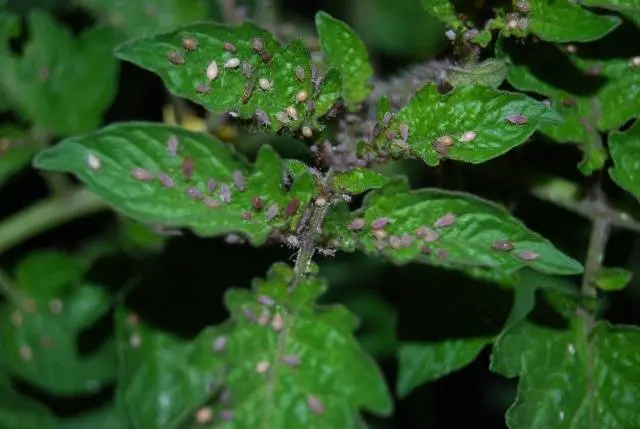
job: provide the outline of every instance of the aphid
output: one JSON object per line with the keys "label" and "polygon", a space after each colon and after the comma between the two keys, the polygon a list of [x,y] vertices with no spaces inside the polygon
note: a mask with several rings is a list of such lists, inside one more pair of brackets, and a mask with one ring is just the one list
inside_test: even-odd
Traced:
{"label": "aphid", "polygon": [[252,68],[250,63],[246,62],[245,61],[242,65],[242,71],[245,77],[248,79],[252,77]]}
{"label": "aphid", "polygon": [[323,404],[321,400],[316,396],[312,395],[308,395],[307,398],[307,404],[309,407],[315,414],[320,415],[324,414],[325,409]]}
{"label": "aphid", "polygon": [[378,230],[373,230],[373,234],[376,239],[376,240],[381,241],[387,240],[386,239],[388,235],[386,231],[382,229],[376,229]]}
{"label": "aphid", "polygon": [[464,143],[470,142],[474,140],[477,136],[477,134],[473,131],[468,131],[464,133],[463,134],[459,140]]}
{"label": "aphid", "polygon": [[261,361],[256,365],[255,370],[258,374],[262,374],[267,372],[270,366],[268,361]]}
{"label": "aphid", "polygon": [[434,227],[439,228],[443,228],[451,226],[454,222],[456,218],[454,214],[449,212],[435,221],[433,225]]}
{"label": "aphid", "polygon": [[215,189],[217,185],[217,183],[215,179],[214,178],[210,178],[207,183],[207,191],[208,193],[212,193]]}
{"label": "aphid", "polygon": [[271,61],[271,57],[269,53],[265,50],[262,50],[264,51],[260,52],[261,57],[264,63],[268,63]]}
{"label": "aphid", "polygon": [[309,101],[306,106],[306,112],[309,113],[313,112],[313,111],[315,108],[315,102],[313,101]]}
{"label": "aphid", "polygon": [[267,126],[271,124],[271,122],[267,114],[263,111],[259,109],[256,109],[255,114],[255,116],[259,125],[267,125]]}
{"label": "aphid", "polygon": [[252,323],[256,321],[256,318],[254,313],[252,309],[245,307],[242,310],[243,315],[247,321],[252,322]]}
{"label": "aphid", "polygon": [[382,120],[383,122],[384,128],[388,128],[389,125],[392,118],[392,113],[390,112],[385,112],[385,113]]}
{"label": "aphid", "polygon": [[284,320],[283,316],[279,313],[276,313],[272,319],[271,323],[271,327],[274,331],[278,332],[282,330],[284,326]]}
{"label": "aphid", "polygon": [[22,345],[19,350],[21,357],[24,361],[30,361],[32,358],[32,352],[31,348],[27,345]]}
{"label": "aphid", "polygon": [[440,143],[446,147],[449,147],[453,145],[454,143],[453,137],[446,135],[438,138],[438,139],[435,141]]}
{"label": "aphid", "polygon": [[[374,244],[377,250],[381,252],[382,251],[387,247],[387,242],[381,239],[376,239],[375,243]],[[374,231],[374,235],[377,232],[382,232],[380,231]],[[385,235],[386,237],[386,232]]]}
{"label": "aphid", "polygon": [[233,420],[234,416],[234,414],[233,410],[222,410],[219,415],[220,419],[224,421],[228,421]]}
{"label": "aphid", "polygon": [[193,162],[190,158],[185,158],[182,165],[182,172],[186,181],[190,181],[191,178],[193,174],[194,167]]}
{"label": "aphid", "polygon": [[[240,236],[237,234],[232,233],[225,236],[225,243],[235,245],[240,244],[244,244],[245,240]],[[247,315],[246,313],[251,313],[251,309],[246,309],[245,313],[245,315]]]}
{"label": "aphid", "polygon": [[508,115],[505,119],[505,121],[511,124],[518,125],[523,125],[528,123],[528,119],[526,116],[519,114],[510,114],[512,115]]}
{"label": "aphid", "polygon": [[352,201],[352,197],[350,195],[346,194],[342,194],[341,197],[346,203],[351,203]]}
{"label": "aphid", "polygon": [[190,187],[185,190],[186,195],[194,199],[198,199],[202,198],[202,194],[201,191],[194,187]]}
{"label": "aphid", "polygon": [[539,254],[532,251],[526,250],[520,252],[518,256],[521,260],[529,262],[529,261],[533,261],[539,258]]}
{"label": "aphid", "polygon": [[267,91],[271,89],[273,85],[271,81],[270,81],[266,78],[261,78],[258,80],[258,84],[261,89],[265,91]]}
{"label": "aphid", "polygon": [[236,46],[229,42],[225,42],[223,45],[224,50],[229,52],[234,53],[237,51]]}
{"label": "aphid", "polygon": [[286,112],[287,116],[291,118],[293,120],[297,120],[298,118],[298,113],[296,109],[292,106],[290,106],[286,108]]}
{"label": "aphid", "polygon": [[141,345],[142,340],[139,334],[137,333],[133,333],[129,339],[129,345],[133,348],[139,348]]}
{"label": "aphid", "polygon": [[179,143],[177,136],[173,135],[171,135],[167,141],[167,150],[170,156],[176,156],[178,151]]}
{"label": "aphid", "polygon": [[289,117],[285,111],[280,111],[276,113],[276,119],[284,124],[288,124],[291,121]]}
{"label": "aphid", "polygon": [[629,67],[640,67],[640,56],[636,56],[631,58],[630,57],[629,64],[628,62]]}
{"label": "aphid", "polygon": [[421,250],[421,252],[425,255],[430,255],[432,253],[430,248],[427,246],[423,246]]}
{"label": "aphid", "polygon": [[436,256],[439,258],[444,259],[448,257],[448,252],[444,249],[437,249],[436,252]]}
{"label": "aphid", "polygon": [[233,173],[233,180],[235,185],[238,190],[243,191],[245,190],[245,179],[241,171],[236,169]]}
{"label": "aphid", "polygon": [[271,298],[265,295],[259,295],[257,298],[258,303],[259,303],[268,307],[272,307],[275,303],[275,301]]}
{"label": "aphid", "polygon": [[389,238],[389,244],[391,248],[395,249],[399,249],[401,246],[401,241],[400,237],[393,235],[392,234]]}
{"label": "aphid", "polygon": [[522,30],[526,30],[528,27],[528,19],[527,17],[523,17],[517,20],[517,28],[521,29]]}
{"label": "aphid", "polygon": [[291,354],[289,355],[285,355],[282,357],[282,361],[287,365],[296,367],[300,365],[300,360],[298,356]]}
{"label": "aphid", "polygon": [[174,184],[174,182],[172,178],[166,174],[164,173],[163,173],[158,176],[159,183],[160,182],[164,187],[169,188],[173,188]]}
{"label": "aphid", "polygon": [[265,326],[269,323],[270,317],[269,313],[265,311],[263,311],[260,315],[257,321],[257,324],[260,326]]}
{"label": "aphid", "polygon": [[314,205],[317,207],[324,207],[326,204],[326,199],[322,197],[318,197],[314,202]]}
{"label": "aphid", "polygon": [[251,83],[245,86],[241,100],[243,104],[247,104],[251,96],[253,91],[254,85],[255,84]]}
{"label": "aphid", "polygon": [[401,243],[401,247],[408,247],[413,243],[414,239],[414,237],[410,235],[405,233],[400,237]]}
{"label": "aphid", "polygon": [[311,138],[313,134],[313,132],[311,128],[307,126],[303,126],[302,129],[302,135],[307,138]]}
{"label": "aphid", "polygon": [[445,36],[451,41],[455,41],[456,37],[456,35],[455,31],[451,30],[447,30],[445,33]]}
{"label": "aphid", "polygon": [[383,217],[379,217],[381,218],[374,219],[372,223],[372,229],[375,230],[380,230],[385,228],[390,222],[389,218]]}
{"label": "aphid", "polygon": [[231,196],[231,192],[229,186],[226,184],[221,184],[220,187],[219,191],[222,202],[227,203],[231,202],[232,197]]}
{"label": "aphid", "polygon": [[210,197],[206,197],[202,200],[204,205],[210,208],[216,208],[221,206],[222,204],[220,201]]}
{"label": "aphid", "polygon": [[304,90],[300,90],[296,95],[296,100],[298,103],[302,103],[306,101],[308,97],[308,93]]}
{"label": "aphid", "polygon": [[577,45],[571,44],[570,44],[566,46],[567,53],[568,52],[573,54],[577,53],[578,49]]}
{"label": "aphid", "polygon": [[297,198],[293,198],[288,204],[285,210],[285,218],[288,218],[292,216],[298,209],[300,200]]}
{"label": "aphid", "polygon": [[194,417],[195,422],[198,424],[202,425],[207,424],[213,421],[213,415],[214,417],[213,409],[210,407],[203,407],[199,409],[198,409]]}
{"label": "aphid", "polygon": [[214,340],[213,347],[213,351],[217,353],[223,352],[226,348],[227,344],[227,338],[224,336],[219,336]]}
{"label": "aphid", "polygon": [[208,84],[202,83],[201,83],[197,85],[195,89],[197,93],[204,94],[210,92],[211,88]]}
{"label": "aphid", "polygon": [[170,62],[175,65],[179,65],[184,64],[185,60],[183,56],[179,53],[174,51],[167,54],[167,57]]}
{"label": "aphid", "polygon": [[256,210],[261,210],[263,206],[263,200],[259,197],[257,196],[252,199],[252,207]]}
{"label": "aphid", "polygon": [[262,39],[260,38],[253,38],[252,41],[252,47],[255,52],[260,53],[262,52],[264,48],[264,44]]}
{"label": "aphid", "polygon": [[304,80],[305,76],[305,71],[303,67],[299,66],[298,65],[295,69],[295,73],[297,80],[302,81]]}
{"label": "aphid", "polygon": [[11,315],[11,321],[14,327],[18,328],[22,325],[23,321],[22,313],[20,311],[16,310]]}
{"label": "aphid", "polygon": [[267,221],[272,221],[278,214],[278,205],[276,204],[272,204],[274,205],[269,206],[266,213],[266,217]]}
{"label": "aphid", "polygon": [[400,133],[403,141],[405,142],[408,140],[409,132],[409,128],[408,124],[404,123],[401,123],[399,127]]}
{"label": "aphid", "polygon": [[241,218],[246,221],[248,221],[252,220],[253,216],[250,212],[246,211],[244,213],[243,211]]}
{"label": "aphid", "polygon": [[439,233],[436,231],[432,229],[425,226],[421,226],[416,232],[416,236],[420,238],[424,241],[427,242],[431,242],[436,241],[439,237]]}
{"label": "aphid", "polygon": [[183,48],[187,51],[192,51],[197,49],[198,47],[198,43],[196,39],[189,37],[185,37],[182,42]]}
{"label": "aphid", "polygon": [[211,81],[215,80],[218,75],[218,66],[216,61],[211,61],[207,67],[206,70],[206,76],[209,81]]}
{"label": "aphid", "polygon": [[225,68],[229,69],[233,69],[237,68],[240,64],[240,60],[239,59],[234,57],[235,58],[231,58],[225,62]]}
{"label": "aphid", "polygon": [[62,303],[59,299],[55,298],[50,301],[49,304],[50,311],[55,314],[59,314],[62,310]]}
{"label": "aphid", "polygon": [[89,167],[93,170],[96,170],[100,169],[101,165],[101,161],[100,160],[97,156],[93,154],[89,154],[87,157],[87,163]]}
{"label": "aphid", "polygon": [[517,28],[518,27],[518,23],[516,19],[510,19],[507,23],[507,27],[512,30]]}
{"label": "aphid", "polygon": [[503,251],[511,251],[513,248],[513,243],[507,240],[501,240],[494,243],[493,242],[492,248],[496,250]]}
{"label": "aphid", "polygon": [[351,221],[347,227],[349,231],[356,231],[360,230],[364,227],[366,222],[364,218],[356,218],[352,221]]}
{"label": "aphid", "polygon": [[385,135],[388,140],[392,140],[396,138],[396,133],[390,130],[389,130],[385,132]]}
{"label": "aphid", "polygon": [[149,181],[153,179],[153,177],[151,173],[144,169],[139,167],[138,167],[131,169],[131,174],[136,180],[143,181]]}

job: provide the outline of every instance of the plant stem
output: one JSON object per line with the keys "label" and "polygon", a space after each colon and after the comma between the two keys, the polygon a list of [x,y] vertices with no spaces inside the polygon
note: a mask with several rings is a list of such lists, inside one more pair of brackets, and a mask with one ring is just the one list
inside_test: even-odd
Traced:
{"label": "plant stem", "polygon": [[64,195],[54,195],[23,210],[0,222],[0,254],[13,246],[22,242],[42,232],[78,218],[104,210],[108,207],[104,201],[86,188],[73,188]]}
{"label": "plant stem", "polygon": [[314,205],[308,226],[308,228],[302,235],[300,246],[298,251],[294,268],[294,279],[290,288],[293,289],[302,281],[308,270],[309,265],[315,253],[316,248],[315,237],[316,232],[320,229],[327,209],[326,204],[321,206]]}

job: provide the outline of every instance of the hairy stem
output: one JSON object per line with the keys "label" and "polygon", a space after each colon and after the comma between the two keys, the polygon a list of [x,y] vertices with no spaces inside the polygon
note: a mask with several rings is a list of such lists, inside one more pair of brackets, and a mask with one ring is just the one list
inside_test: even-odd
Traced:
{"label": "hairy stem", "polygon": [[592,298],[596,298],[596,290],[593,284],[593,280],[600,268],[605,253],[605,249],[609,238],[610,226],[608,219],[603,217],[594,219],[592,226],[587,256],[585,263],[585,269],[582,281],[582,294],[587,297]]}
{"label": "hairy stem", "polygon": [[73,188],[63,195],[54,195],[23,210],[0,222],[0,254],[13,246],[22,242],[42,232],[78,218],[104,210],[108,207],[104,201],[86,188]]}

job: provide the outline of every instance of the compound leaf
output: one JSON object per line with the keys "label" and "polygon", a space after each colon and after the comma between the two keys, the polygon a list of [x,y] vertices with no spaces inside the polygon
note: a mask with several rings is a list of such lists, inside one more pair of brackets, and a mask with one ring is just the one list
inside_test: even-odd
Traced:
{"label": "compound leaf", "polygon": [[[308,277],[297,285],[292,285],[294,274],[289,266],[279,263],[272,267],[266,279],[255,280],[251,291],[234,289],[226,293],[225,302],[232,315],[234,328],[221,344],[226,344],[225,356],[230,365],[225,387],[230,395],[231,403],[223,406],[233,413],[233,418],[224,427],[229,429],[267,426],[282,428],[316,428],[359,427],[359,409],[363,408],[380,415],[389,415],[392,410],[392,401],[382,375],[372,359],[361,350],[353,335],[358,322],[342,305],[318,307],[313,302],[327,289],[326,281],[315,277]],[[224,410],[216,410],[216,415],[220,415]]]}
{"label": "compound leaf", "polygon": [[614,132],[610,134],[609,141],[609,148],[614,164],[609,170],[610,177],[621,187],[635,196],[640,200],[640,125],[640,121],[636,121],[629,129],[624,132]]}
{"label": "compound leaf", "polygon": [[206,19],[209,15],[210,11],[205,0],[153,0],[131,1],[87,0],[78,0],[78,3],[100,18],[104,23],[123,30],[131,37],[141,37],[172,30],[179,26]]}
{"label": "compound leaf", "polygon": [[[640,75],[625,59],[595,60],[586,60],[570,54],[569,58],[575,67],[588,76],[600,81],[605,78],[604,84],[600,83],[598,91],[591,95],[575,94],[546,82],[534,74],[529,67],[521,63],[512,63],[507,78],[510,84],[520,91],[532,91],[549,97],[553,106],[565,120],[559,124],[541,124],[540,131],[560,143],[577,143],[584,153],[584,159],[580,165],[582,172],[588,175],[604,166],[607,156],[598,131],[605,131],[615,129],[631,119],[640,115]],[[532,56],[529,61],[546,61],[543,57]]]}
{"label": "compound leaf", "polygon": [[595,427],[605,429],[637,427],[640,421],[635,405],[640,398],[640,373],[637,369],[640,364],[640,333],[636,327],[613,326],[600,321],[586,337],[586,326],[577,322],[571,330],[561,331],[539,326],[523,321],[502,334],[494,345],[491,366],[492,370],[508,377],[520,376],[516,400],[507,413],[506,419],[509,428],[556,428]]}
{"label": "compound leaf", "polygon": [[399,371],[397,386],[398,396],[403,397],[419,386],[438,379],[446,375],[465,367],[475,359],[486,345],[490,342],[490,338],[472,338],[468,339],[456,339],[434,343],[405,343],[401,344],[398,351]]}
{"label": "compound leaf", "polygon": [[405,178],[396,178],[381,190],[373,191],[366,196],[362,208],[352,213],[343,208],[329,212],[325,226],[325,232],[336,247],[346,251],[361,250],[368,254],[383,256],[398,264],[403,264],[413,261],[464,269],[474,267],[505,272],[514,271],[526,266],[545,273],[563,275],[582,273],[582,265],[555,248],[548,240],[529,230],[505,210],[495,204],[467,194],[436,189],[423,189],[411,191]]}
{"label": "compound leaf", "polygon": [[[445,95],[440,94],[434,84],[428,84],[423,87],[399,113],[390,126],[396,137],[402,135],[402,124],[408,126],[408,139],[401,147],[405,146],[410,155],[417,155],[429,165],[437,165],[442,157],[473,163],[481,163],[501,155],[526,141],[534,132],[538,125],[548,120],[557,120],[553,109],[525,95],[500,91],[484,86],[469,86],[459,87]],[[515,115],[521,121],[516,124],[508,121]],[[389,138],[389,133],[383,133],[384,137]],[[397,143],[399,139],[394,139],[391,143]]]}
{"label": "compound leaf", "polygon": [[90,326],[110,308],[109,294],[98,286],[80,283],[84,267],[72,257],[52,252],[41,252],[30,255],[18,267],[16,277],[16,301],[7,302],[0,309],[0,339],[6,360],[5,365],[9,372],[53,394],[70,395],[95,392],[114,380],[115,374],[115,356],[112,342],[108,341],[92,354],[80,355],[77,349],[77,336]]}
{"label": "compound leaf", "polygon": [[237,27],[214,23],[199,23],[180,28],[172,32],[126,42],[117,48],[116,53],[119,58],[133,63],[160,76],[171,92],[201,105],[213,112],[234,111],[240,118],[249,119],[259,111],[258,116],[267,116],[257,121],[264,125],[269,124],[274,131],[286,126],[296,128],[313,114],[307,108],[307,101],[311,102],[321,94],[313,94],[310,53],[302,40],[296,40],[283,47],[272,34],[250,22],[246,22]]}
{"label": "compound leaf", "polygon": [[314,180],[306,171],[299,175],[288,192],[283,183],[285,164],[270,146],[261,146],[255,165],[251,165],[228,146],[213,137],[176,127],[147,123],[128,123],[109,126],[92,134],[70,138],[37,155],[34,161],[35,167],[47,170],[72,173],[117,210],[142,222],[170,227],[189,228],[202,237],[231,233],[239,233],[247,236],[253,245],[263,244],[272,230],[284,227],[292,222],[292,216],[306,207],[314,191]]}
{"label": "compound leaf", "polygon": [[345,23],[336,19],[324,12],[317,12],[315,19],[316,26],[325,60],[328,66],[336,68],[341,73],[343,85],[342,94],[348,106],[352,107],[366,99],[372,90],[371,79],[373,75],[373,69],[370,63],[366,46],[357,34]]}
{"label": "compound leaf", "polygon": [[92,131],[101,123],[103,114],[111,103],[115,95],[119,64],[113,56],[112,51],[119,38],[113,30],[105,28],[90,28],[75,39],[70,29],[59,24],[46,13],[37,10],[30,13],[28,19],[30,38],[21,56],[8,52],[0,56],[0,69],[4,70],[0,77],[0,90],[11,100],[11,104],[26,118],[44,130],[62,135]]}
{"label": "compound leaf", "polygon": [[183,340],[153,328],[140,320],[137,315],[119,308],[116,315],[117,343],[120,370],[116,394],[116,404],[121,414],[133,429],[171,429],[179,427],[189,418],[198,407],[215,393],[224,375],[224,362],[214,351],[215,340],[220,334],[220,328],[207,328],[191,341]]}

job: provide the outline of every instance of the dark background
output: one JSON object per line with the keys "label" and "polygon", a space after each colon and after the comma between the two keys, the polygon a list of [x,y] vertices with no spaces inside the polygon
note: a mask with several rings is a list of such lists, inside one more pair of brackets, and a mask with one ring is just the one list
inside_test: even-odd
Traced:
{"label": "dark background", "polygon": [[[330,279],[331,288],[324,301],[345,303],[363,319],[359,334],[364,346],[379,359],[392,389],[396,384],[397,363],[393,355],[396,340],[434,340],[496,332],[504,322],[514,296],[510,291],[477,282],[458,274],[416,265],[396,267],[368,257],[340,254],[334,258],[318,258],[322,273]],[[228,287],[249,287],[252,278],[263,276],[274,261],[292,261],[293,251],[278,247],[253,248],[227,245],[222,239],[201,239],[188,235],[171,239],[163,252],[132,251],[102,259],[90,274],[90,278],[118,291],[131,277],[140,279],[128,301],[147,321],[190,338],[207,324],[221,323],[227,316],[220,297]],[[466,190],[515,206],[514,214],[576,259],[584,259],[590,223],[570,213],[529,196],[518,184],[523,166],[586,183],[576,167],[582,155],[572,145],[557,145],[538,138],[501,158],[481,166],[447,164],[435,170],[417,162],[404,162],[393,167],[399,173],[410,174],[413,186],[439,186]],[[288,21],[312,27],[314,13],[322,9],[350,23],[367,43],[378,75],[385,77],[421,61],[450,55],[443,28],[422,11],[419,0],[289,0],[280,2],[280,9]],[[406,398],[397,402],[395,415],[388,419],[371,418],[373,428],[395,428],[504,427],[504,413],[515,395],[515,382],[488,372],[489,352],[485,351],[472,365],[441,380],[418,388]],[[162,121],[161,109],[168,99],[159,79],[128,64],[122,65],[118,98],[106,116],[105,123],[137,119]],[[31,250],[50,247],[74,251],[89,238],[111,233],[119,224],[112,212],[72,222],[21,244],[2,256],[1,265],[10,267]],[[30,169],[11,180],[0,192],[0,218],[5,217],[46,196],[48,191],[38,173]],[[639,323],[640,280],[635,279],[627,290],[604,297],[607,319],[620,323]],[[624,231],[614,231],[604,265],[624,267],[638,273],[640,269],[640,243],[638,236]],[[18,0],[9,4],[21,13],[34,6],[48,7],[63,21],[77,30],[91,24],[91,16],[61,1]],[[70,400],[48,397],[30,386],[20,385],[23,390],[42,400],[61,416],[76,414],[110,400],[110,390],[94,397]],[[606,38],[607,56],[626,56],[634,41],[640,40],[634,26],[626,24]],[[85,335],[86,342],[110,329],[108,321]],[[625,197],[605,177],[604,188],[617,197]],[[519,48],[526,59],[528,47],[524,45]],[[553,70],[555,77],[562,76],[562,70]]]}

